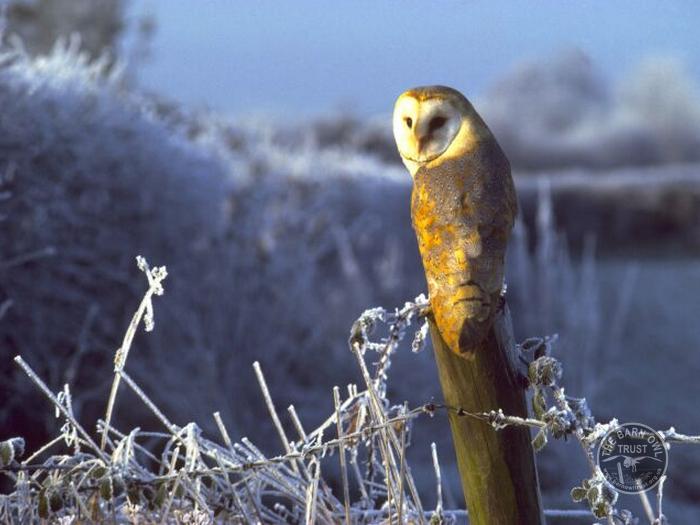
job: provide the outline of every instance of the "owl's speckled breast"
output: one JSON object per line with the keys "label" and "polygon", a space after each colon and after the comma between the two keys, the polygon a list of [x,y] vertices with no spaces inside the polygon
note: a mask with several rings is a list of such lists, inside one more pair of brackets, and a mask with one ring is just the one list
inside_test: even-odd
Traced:
{"label": "owl's speckled breast", "polygon": [[484,210],[479,201],[481,187],[477,186],[478,180],[474,182],[465,179],[465,166],[444,166],[444,170],[417,171],[412,196],[412,219],[426,275],[432,310],[444,340],[453,351],[462,355],[469,354],[471,347],[481,341],[497,308],[499,293],[503,278],[503,257],[505,249],[505,240],[501,243],[487,216],[478,215],[475,210]]}

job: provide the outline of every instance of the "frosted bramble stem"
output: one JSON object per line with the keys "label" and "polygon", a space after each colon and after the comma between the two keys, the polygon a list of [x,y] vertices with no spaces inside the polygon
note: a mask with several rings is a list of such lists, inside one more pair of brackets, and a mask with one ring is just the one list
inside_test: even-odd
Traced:
{"label": "frosted bramble stem", "polygon": [[123,370],[138,326],[143,318],[146,331],[152,331],[154,323],[152,300],[152,295],[161,295],[165,292],[161,283],[167,276],[166,266],[150,268],[145,258],[141,256],[136,257],[138,268],[145,273],[149,283],[149,287],[143,298],[128,327],[121,345],[115,355],[114,361],[115,365],[114,370],[115,374],[108,400],[102,433],[100,448],[104,450],[120,382],[121,378],[119,372]]}

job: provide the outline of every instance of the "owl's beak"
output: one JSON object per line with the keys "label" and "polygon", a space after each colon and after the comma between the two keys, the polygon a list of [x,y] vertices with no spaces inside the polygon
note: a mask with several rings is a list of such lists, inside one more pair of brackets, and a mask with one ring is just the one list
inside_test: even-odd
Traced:
{"label": "owl's beak", "polygon": [[416,133],[413,137],[415,148],[414,156],[410,156],[405,153],[401,153],[402,157],[413,162],[421,164],[429,162],[438,157],[442,153],[441,151],[431,152],[429,151],[431,142],[434,138],[432,133],[428,131],[423,134]]}
{"label": "owl's beak", "polygon": [[424,149],[426,145],[429,141],[432,138],[430,133],[418,137],[418,149],[419,155],[422,155]]}

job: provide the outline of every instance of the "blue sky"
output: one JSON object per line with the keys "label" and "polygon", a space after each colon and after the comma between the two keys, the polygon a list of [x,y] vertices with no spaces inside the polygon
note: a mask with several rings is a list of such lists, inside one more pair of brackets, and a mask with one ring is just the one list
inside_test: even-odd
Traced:
{"label": "blue sky", "polygon": [[638,0],[550,0],[504,2],[481,0],[356,0],[350,1],[286,0],[152,0],[132,7],[132,16],[147,8],[155,15],[158,27],[153,44],[153,57],[140,72],[142,85],[193,106],[206,106],[232,115],[256,113],[307,115],[341,108],[365,114],[389,112],[396,95],[409,86],[436,83],[451,85],[472,96],[483,92],[489,85],[522,60],[545,59],[568,47],[584,50],[607,77],[618,78],[648,56],[673,56],[683,61],[694,79],[700,79],[700,32],[696,28],[700,15],[700,1],[657,2]]}

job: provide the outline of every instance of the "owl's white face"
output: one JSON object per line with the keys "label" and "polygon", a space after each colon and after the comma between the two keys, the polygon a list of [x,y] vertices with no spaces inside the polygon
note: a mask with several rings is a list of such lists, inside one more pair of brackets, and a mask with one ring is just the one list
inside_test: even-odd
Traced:
{"label": "owl's white face", "polygon": [[400,154],[405,165],[413,175],[420,166],[440,157],[450,146],[459,132],[463,121],[463,115],[457,106],[449,99],[437,97],[420,100],[410,96],[402,95],[396,102],[393,118],[393,133]]}

